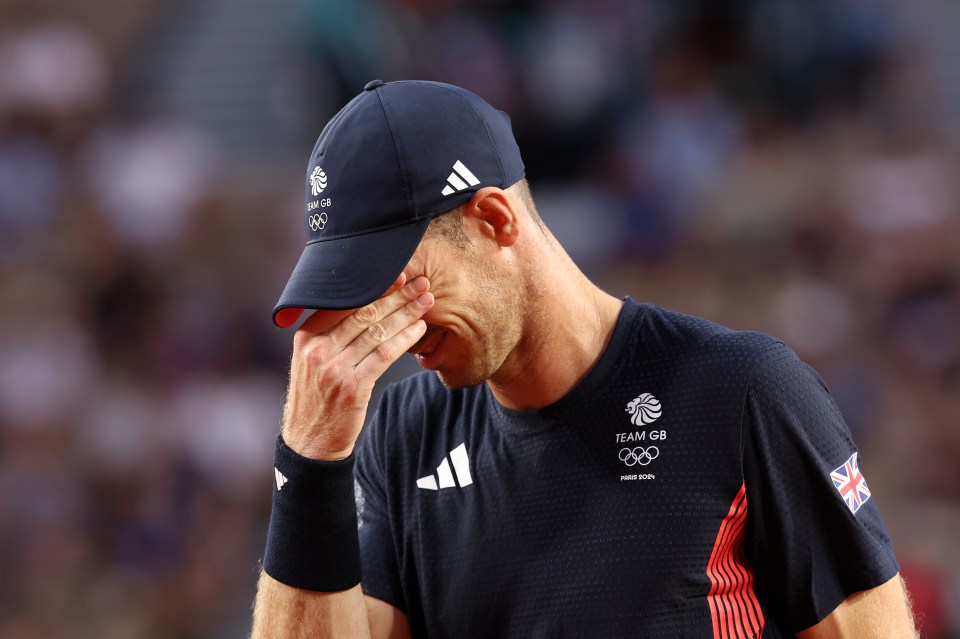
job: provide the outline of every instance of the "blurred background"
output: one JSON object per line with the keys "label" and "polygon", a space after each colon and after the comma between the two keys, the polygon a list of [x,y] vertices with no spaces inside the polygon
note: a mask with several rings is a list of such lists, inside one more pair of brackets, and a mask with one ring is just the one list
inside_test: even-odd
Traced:
{"label": "blurred background", "polygon": [[[324,122],[371,79],[431,78],[465,86],[511,114],[541,214],[587,273],[610,292],[780,337],[823,374],[862,450],[862,466],[891,531],[926,637],[960,637],[960,86],[960,5],[948,0],[726,0],[452,1],[448,0],[0,0],[0,638],[222,639],[246,636],[269,510],[273,438],[278,429],[292,334],[272,327],[270,312],[302,248],[302,189],[306,160]],[[396,365],[391,380],[416,370],[413,361]]]}

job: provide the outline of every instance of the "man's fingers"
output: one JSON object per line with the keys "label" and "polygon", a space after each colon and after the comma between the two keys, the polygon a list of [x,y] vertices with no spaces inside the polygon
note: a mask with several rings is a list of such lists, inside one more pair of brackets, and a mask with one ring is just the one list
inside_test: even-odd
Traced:
{"label": "man's fingers", "polygon": [[406,282],[406,274],[402,271],[399,276],[391,286],[381,297],[385,297],[400,289]]}
{"label": "man's fingers", "polygon": [[360,361],[356,367],[357,377],[378,379],[387,369],[394,362],[422,338],[427,329],[426,321],[419,319],[412,324],[405,327],[390,339],[381,343],[370,351],[367,356]]}
{"label": "man's fingers", "polygon": [[[335,327],[345,318],[355,313],[359,309],[351,309],[335,310],[325,309],[317,310],[305,321],[299,330],[311,336],[330,331]],[[394,282],[380,298],[383,299],[391,295],[401,289],[406,283],[406,274],[402,272]]]}
{"label": "man's fingers", "polygon": [[404,329],[417,321],[433,305],[434,299],[431,293],[425,292],[392,313],[386,316],[376,323],[371,325],[356,338],[351,346],[361,354],[361,358],[381,344],[391,339]]}
{"label": "man's fingers", "polygon": [[[435,299],[431,293],[425,292],[376,323],[371,325],[356,338],[342,353],[342,360],[345,365],[357,367],[359,373],[361,363],[369,357],[385,360],[388,365],[397,359],[416,342],[414,341],[397,350],[395,342],[404,331],[418,322],[433,305]],[[400,337],[400,342],[404,343],[404,337]]]}
{"label": "man's fingers", "polygon": [[[386,361],[388,365],[397,359],[416,342],[405,343],[408,332],[399,340],[406,345],[398,349],[391,343],[397,336],[418,321],[434,304],[434,296],[427,291],[430,282],[422,275],[407,283],[402,276],[395,284],[399,289],[368,305],[355,310],[335,311],[320,311],[321,317],[315,321],[313,316],[303,323],[294,338],[295,352],[312,352],[314,357],[343,371],[361,372],[356,369],[362,361],[376,351],[375,359]],[[321,330],[321,326],[330,325],[326,330]]]}
{"label": "man's fingers", "polygon": [[[396,311],[426,292],[429,288],[429,281],[423,276],[416,278],[393,293],[357,310],[350,316],[344,319],[329,335],[344,349],[371,328]],[[409,323],[414,322],[414,317]]]}

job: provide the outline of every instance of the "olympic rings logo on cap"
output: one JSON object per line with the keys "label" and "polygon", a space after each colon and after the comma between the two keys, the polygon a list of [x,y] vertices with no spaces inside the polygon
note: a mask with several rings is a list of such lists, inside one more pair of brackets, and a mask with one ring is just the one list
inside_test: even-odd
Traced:
{"label": "olympic rings logo on cap", "polygon": [[659,456],[659,450],[655,445],[648,448],[638,447],[632,449],[628,448],[623,448],[619,453],[619,459],[628,466],[639,465],[645,466],[655,459]]}
{"label": "olympic rings logo on cap", "polygon": [[308,219],[308,224],[311,230],[316,231],[323,229],[328,220],[327,212],[322,212],[320,213],[311,215]]}

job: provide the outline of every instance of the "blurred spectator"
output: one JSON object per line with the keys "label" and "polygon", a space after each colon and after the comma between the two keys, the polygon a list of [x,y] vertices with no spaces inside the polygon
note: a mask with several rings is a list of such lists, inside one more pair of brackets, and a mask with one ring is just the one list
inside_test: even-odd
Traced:
{"label": "blurred spectator", "polygon": [[106,90],[106,71],[102,55],[95,43],[82,31],[64,23],[36,26],[8,27],[0,40],[0,151],[0,255],[8,259],[22,252],[27,252],[48,233],[60,206],[67,180],[64,174],[69,154],[82,138],[91,119],[101,106]]}
{"label": "blurred spectator", "polygon": [[223,163],[216,158],[215,146],[199,132],[172,123],[150,122],[131,126],[115,127],[97,133],[80,162],[86,171],[85,182],[91,185],[123,243],[144,250],[171,250],[183,235],[187,220],[210,191],[218,169]]}

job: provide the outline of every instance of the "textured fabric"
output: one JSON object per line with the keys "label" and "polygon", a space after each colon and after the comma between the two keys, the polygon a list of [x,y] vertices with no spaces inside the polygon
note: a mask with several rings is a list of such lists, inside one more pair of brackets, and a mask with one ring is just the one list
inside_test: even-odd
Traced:
{"label": "textured fabric", "polygon": [[512,411],[499,406],[485,385],[456,391],[444,388],[431,372],[417,375],[389,388],[358,446],[356,471],[364,591],[404,610],[417,637],[784,637],[823,618],[849,593],[885,583],[899,569],[873,499],[852,516],[828,475],[855,450],[838,411],[817,377],[782,344],[763,334],[736,331],[627,299],[608,348],[590,374],[558,403],[537,411]]}
{"label": "textured fabric", "polygon": [[891,544],[872,498],[853,515],[830,479],[830,472],[845,462],[856,449],[839,412],[818,375],[781,343],[768,348],[758,363],[745,408],[744,474],[751,511],[748,529],[748,558],[756,571],[758,587],[769,593],[768,603],[794,632],[815,624],[852,593],[878,585],[895,574],[896,566],[889,555]]}

